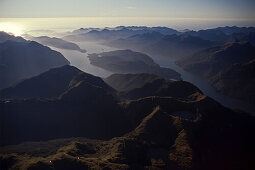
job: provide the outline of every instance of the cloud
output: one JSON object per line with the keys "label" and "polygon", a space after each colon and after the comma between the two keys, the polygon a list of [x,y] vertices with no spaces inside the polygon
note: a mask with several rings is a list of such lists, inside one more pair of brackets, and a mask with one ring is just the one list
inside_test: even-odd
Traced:
{"label": "cloud", "polygon": [[128,6],[127,9],[131,10],[135,10],[137,8],[134,6]]}

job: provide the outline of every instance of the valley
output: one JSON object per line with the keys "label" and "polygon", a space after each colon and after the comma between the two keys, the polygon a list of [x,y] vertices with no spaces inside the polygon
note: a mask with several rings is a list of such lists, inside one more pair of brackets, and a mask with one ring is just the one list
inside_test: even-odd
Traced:
{"label": "valley", "polygon": [[[0,119],[1,123],[0,156],[0,169],[105,169],[173,169],[177,170],[188,169],[249,169],[254,166],[254,145],[253,132],[255,128],[254,106],[245,102],[218,93],[227,79],[233,75],[245,81],[253,76],[241,76],[253,72],[253,46],[247,43],[234,41],[223,43],[216,42],[210,35],[204,40],[196,36],[205,36],[203,31],[186,36],[172,30],[160,27],[155,28],[139,27],[119,27],[112,31],[102,29],[103,33],[97,34],[101,30],[93,31],[89,36],[89,41],[75,39],[69,42],[77,45],[76,50],[49,46],[44,46],[39,43],[12,36],[4,35],[0,50],[0,61],[3,66],[9,63],[10,67],[21,70],[11,74],[16,76],[20,72],[27,69],[30,74],[14,80],[0,90]],[[138,52],[120,47],[110,47],[105,40],[112,34],[117,37],[134,35],[138,32],[146,37],[151,34],[163,38],[161,34],[150,33],[155,29],[164,34],[163,39],[168,43],[157,47],[164,49],[173,46],[167,50],[177,49],[170,55],[166,57],[166,51]],[[70,33],[83,37],[85,29],[80,29]],[[22,57],[24,66],[20,68],[16,61]],[[47,63],[43,69],[34,71],[29,68],[40,68],[42,63]],[[193,54],[183,56],[179,53],[184,45],[185,54]],[[245,90],[253,86],[242,86]],[[216,30],[208,30],[213,35]],[[78,49],[86,49],[86,52]],[[231,92],[228,96],[235,94]],[[205,57],[207,53],[211,54]]]}
{"label": "valley", "polygon": [[[203,93],[211,97],[220,103],[228,107],[233,108],[237,108],[251,112],[251,113],[255,111],[255,106],[246,102],[226,96],[226,95],[221,94],[214,89],[205,78],[196,75],[188,72],[184,70],[176,64],[174,59],[168,58],[158,55],[152,55],[151,53],[150,57],[158,64],[163,67],[170,68],[181,74],[182,79],[191,83],[195,85],[200,89],[201,89]],[[84,54],[67,50],[55,49],[62,53],[71,63],[71,64],[84,71],[103,78],[110,76],[112,73],[104,69],[91,65],[89,59],[87,58],[87,54]],[[117,48],[107,46],[94,42],[76,42],[79,46],[88,50],[88,54],[95,53],[107,52],[111,51],[120,50]]]}

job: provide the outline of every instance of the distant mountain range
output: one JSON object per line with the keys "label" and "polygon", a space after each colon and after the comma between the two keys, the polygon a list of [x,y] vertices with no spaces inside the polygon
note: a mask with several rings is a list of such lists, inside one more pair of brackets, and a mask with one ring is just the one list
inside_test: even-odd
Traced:
{"label": "distant mountain range", "polygon": [[223,27],[219,27],[210,29],[194,31],[190,30],[180,31],[175,30],[171,28],[165,27],[156,27],[136,26],[119,26],[117,27],[109,28],[111,27],[100,28],[81,28],[77,30],[72,31],[69,35],[65,37],[65,39],[69,39],[73,41],[77,40],[78,41],[96,41],[100,40],[109,41],[115,40],[121,38],[126,38],[139,34],[143,34],[155,32],[165,35],[172,35],[174,34],[179,35],[183,34],[184,35],[189,35],[199,37],[206,40],[215,41],[226,41],[230,39],[234,34],[245,35],[249,34],[250,33],[255,32],[255,28],[253,27],[238,27],[234,26],[230,27],[229,26]]}
{"label": "distant mountain range", "polygon": [[102,68],[106,70],[108,70],[114,73],[149,73],[158,75],[164,77],[168,79],[174,79],[179,80],[181,79],[180,74],[173,70],[168,68],[163,68],[161,67],[157,64],[147,55],[142,53],[136,52],[129,50],[117,50],[115,51],[105,52],[98,54],[89,54],[88,57],[90,61],[91,64]]}
{"label": "distant mountain range", "polygon": [[255,32],[255,27],[239,27],[235,26],[229,27],[231,26],[225,26],[227,27],[222,27],[214,28],[214,30],[218,30],[223,32],[228,35],[230,35],[234,33],[246,33]]}
{"label": "distant mountain range", "polygon": [[[236,38],[237,34],[239,38],[243,40],[247,38],[244,37],[247,37],[251,32],[252,34],[255,32],[255,28],[253,27],[235,27],[237,26],[230,27],[226,26],[228,27],[220,27],[212,29],[203,30],[195,31],[190,31],[183,33],[186,34],[194,36],[199,37],[206,40],[221,42],[225,42],[231,40],[232,38]],[[253,40],[254,42],[254,37]]]}
{"label": "distant mountain range", "polygon": [[129,48],[133,50],[155,54],[159,55],[168,56],[175,58],[179,58],[195,51],[215,45],[223,44],[232,39],[236,39],[237,37],[241,40],[248,39],[248,36],[254,43],[254,38],[248,34],[255,32],[255,27],[220,27],[211,29],[195,31],[190,31],[188,30],[180,32],[176,30],[170,28],[164,27],[152,27],[121,26],[113,28],[106,28],[102,29],[96,28],[82,28],[78,30],[74,30],[71,34],[63,38],[72,41],[94,41],[103,43],[106,45],[113,46],[119,48],[125,49]]}
{"label": "distant mountain range", "polygon": [[175,35],[177,34],[169,35],[165,35],[155,32],[151,33],[139,34],[129,37],[125,39],[119,39],[115,40],[105,43],[105,45],[116,47],[121,49],[125,49],[127,48],[147,53],[153,55],[161,56],[165,56],[177,59],[184,56],[188,55],[200,49],[202,49],[207,48],[216,44],[218,43],[207,40],[201,39],[201,38],[189,35]]}
{"label": "distant mountain range", "polygon": [[101,42],[113,40],[121,38],[126,38],[137,34],[141,34],[154,32],[158,32],[165,35],[178,34],[179,34],[179,32],[173,29],[166,27],[138,27],[132,26],[128,27],[122,26],[118,26],[120,27],[110,28],[99,29],[97,28],[82,28],[78,30],[74,30],[71,34],[64,37],[63,38],[67,40],[74,41],[101,41]]}
{"label": "distant mountain range", "polygon": [[162,39],[155,43],[150,46],[147,46],[145,49],[146,52],[152,54],[163,56],[168,56],[172,58],[180,58],[196,51],[202,49],[207,48],[216,44],[217,43],[212,42],[208,40],[201,39],[201,38],[188,35],[167,35],[169,36],[164,36]]}
{"label": "distant mountain range", "polygon": [[[59,169],[73,168],[78,169],[90,168],[133,169],[154,168],[163,169],[234,169],[254,167],[253,157],[254,145],[253,133],[255,118],[245,113],[228,109],[203,94],[196,87],[189,83],[180,81],[169,81],[154,75],[142,74],[114,75],[104,80],[114,86],[121,84],[122,90],[127,90],[133,94],[133,100],[119,101],[119,94],[101,79],[83,72],[71,66],[63,66],[49,71],[20,83],[16,88],[17,95],[21,97],[19,88],[25,82],[27,87],[33,87],[39,91],[46,87],[50,89],[44,97],[55,96],[59,97],[24,99],[5,99],[0,101],[0,107],[4,106],[4,111],[0,115],[2,122],[0,145],[15,144],[25,141],[41,141],[16,145],[2,146],[0,153],[1,168],[9,169],[15,167],[37,168],[46,169],[52,168]],[[95,140],[80,138],[61,139],[45,142],[41,142],[45,140],[68,137],[87,137]],[[51,85],[56,84],[59,93],[51,92]],[[38,92],[29,97],[43,97]],[[15,89],[9,89],[10,93],[15,93]],[[128,89],[129,84],[134,86]],[[59,78],[60,74],[64,76]],[[161,83],[152,83],[160,81]]]}
{"label": "distant mountain range", "polygon": [[[181,33],[180,32],[169,35],[162,34],[158,31],[149,32],[145,33],[141,33],[127,37],[111,40],[105,42],[102,44],[123,49],[130,49],[152,55],[154,57],[170,57],[175,60],[185,69],[194,73],[205,76],[212,82],[209,77],[212,77],[220,72],[227,67],[230,67],[234,64],[242,64],[247,63],[253,59],[252,45],[255,44],[255,27],[220,27],[211,29],[195,31],[185,31]],[[219,88],[219,82],[216,90],[233,97],[236,97],[243,100],[245,98],[245,101],[253,101],[252,97],[245,97],[249,95],[243,91],[238,92],[238,95],[231,95],[231,92],[227,92],[227,87],[225,92]],[[236,90],[241,89],[242,85],[237,85],[240,87]],[[213,84],[217,84],[214,80]],[[251,86],[249,91],[252,89]]]}
{"label": "distant mountain range", "polygon": [[230,37],[220,29],[217,28],[215,29],[201,30],[197,31],[193,31],[185,32],[184,34],[190,35],[193,36],[199,37],[206,40],[215,41],[227,41]]}
{"label": "distant mountain range", "polygon": [[9,36],[8,41],[3,41],[7,39],[2,39],[3,42],[0,45],[0,89],[7,87],[14,83],[16,83],[22,79],[31,77],[39,74],[50,69],[51,68],[65,65],[69,64],[69,63],[62,54],[38,43],[33,41],[25,41],[23,38],[20,43],[21,38],[12,36]]}

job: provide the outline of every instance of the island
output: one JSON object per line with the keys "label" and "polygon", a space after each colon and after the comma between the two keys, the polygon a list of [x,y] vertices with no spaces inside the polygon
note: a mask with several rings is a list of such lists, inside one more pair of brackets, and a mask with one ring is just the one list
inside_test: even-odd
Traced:
{"label": "island", "polygon": [[92,65],[99,67],[112,72],[115,73],[148,73],[156,75],[163,77],[167,79],[181,80],[181,75],[172,69],[166,68],[161,67],[157,64],[147,55],[139,52],[135,52],[130,50],[117,50],[115,51],[105,52],[97,54],[98,53],[89,54],[88,57]]}

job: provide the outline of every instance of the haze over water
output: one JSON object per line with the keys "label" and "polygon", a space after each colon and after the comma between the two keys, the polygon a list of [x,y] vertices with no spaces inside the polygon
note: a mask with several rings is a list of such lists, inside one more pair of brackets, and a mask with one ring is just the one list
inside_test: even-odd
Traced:
{"label": "haze over water", "polygon": [[[68,32],[81,28],[98,28],[122,26],[164,26],[179,30],[189,29],[192,30],[198,30],[218,27],[221,26],[255,26],[254,20],[250,19],[211,19],[192,18],[188,18],[144,17],[76,17],[74,18],[70,17],[68,18],[0,18],[0,31],[10,32],[17,35],[29,34],[35,36],[48,36],[63,37],[67,31]],[[188,74],[177,66],[171,60],[162,62],[158,59],[157,63],[164,66],[165,63],[169,63],[165,67],[171,68],[182,74],[183,79],[196,85],[206,94],[212,97],[219,102],[226,106],[234,108],[241,108],[248,111],[253,111],[254,107],[243,102],[226,97],[217,93],[206,81],[196,77],[191,74]],[[71,63],[71,64],[84,71],[101,77],[106,77],[113,73],[91,65],[88,60],[87,55],[78,52],[53,48],[53,49],[62,53]],[[88,53],[98,52],[102,52],[102,48],[106,51],[116,50],[93,43],[87,43],[79,43],[79,46],[88,50]],[[157,57],[151,56],[157,61]]]}
{"label": "haze over water", "polygon": [[100,28],[106,27],[127,26],[164,26],[179,30],[189,29],[194,30],[213,28],[221,26],[255,26],[255,20],[251,19],[238,19],[224,18],[220,19],[216,18],[183,18],[161,17],[70,17],[66,18],[0,18],[0,31],[10,32],[16,35],[21,35],[27,33],[35,36],[44,35],[48,35],[55,36],[59,33],[68,31],[72,31],[76,29],[83,28],[89,28],[93,27]]}

